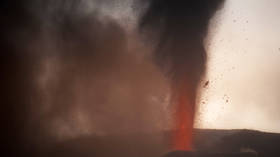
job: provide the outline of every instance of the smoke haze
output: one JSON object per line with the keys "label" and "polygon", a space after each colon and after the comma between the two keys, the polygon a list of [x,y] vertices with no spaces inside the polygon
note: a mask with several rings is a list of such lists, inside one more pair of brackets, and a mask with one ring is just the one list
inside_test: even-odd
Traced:
{"label": "smoke haze", "polygon": [[[1,134],[5,150],[12,156],[28,155],[41,156],[43,151],[46,156],[67,150],[67,152],[73,147],[79,151],[86,152],[91,149],[88,145],[96,145],[95,150],[90,151],[99,155],[112,145],[119,145],[109,141],[98,153],[99,146],[93,137],[101,137],[105,135],[120,135],[141,132],[155,132],[170,128],[171,124],[170,115],[171,110],[169,105],[173,95],[173,88],[179,86],[187,77],[190,84],[191,101],[195,103],[197,86],[205,70],[206,54],[203,45],[203,41],[207,32],[208,22],[221,0],[211,2],[205,1],[168,1],[122,2],[78,0],[19,1],[2,1],[0,16],[1,24],[0,68],[1,76],[1,107],[1,123],[3,127]],[[153,151],[161,150],[165,142],[161,136],[156,139],[146,139],[142,137],[145,144],[141,143],[137,145],[138,149],[148,143],[153,143]],[[140,30],[144,30],[144,36],[140,36],[136,30],[139,18]],[[154,35],[145,30],[153,30],[160,27],[158,34]],[[154,42],[142,42],[147,37],[151,37]],[[139,152],[135,145],[131,150],[131,154]],[[132,14],[126,17],[121,17],[128,12]],[[83,143],[79,148],[74,146]],[[171,6],[170,11],[166,6]],[[125,8],[131,6],[130,10]],[[160,20],[164,21],[162,26]],[[112,150],[110,155],[114,154]]]}

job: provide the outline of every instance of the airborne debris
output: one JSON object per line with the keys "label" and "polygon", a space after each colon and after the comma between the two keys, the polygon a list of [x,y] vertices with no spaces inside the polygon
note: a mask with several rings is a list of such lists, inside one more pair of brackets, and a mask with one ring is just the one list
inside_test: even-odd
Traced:
{"label": "airborne debris", "polygon": [[208,81],[206,81],[203,87],[204,88],[208,87],[209,83],[209,79]]}

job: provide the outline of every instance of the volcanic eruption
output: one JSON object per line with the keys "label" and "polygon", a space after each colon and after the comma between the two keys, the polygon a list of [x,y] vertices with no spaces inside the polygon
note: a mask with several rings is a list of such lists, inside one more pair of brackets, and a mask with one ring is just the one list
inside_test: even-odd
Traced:
{"label": "volcanic eruption", "polygon": [[[95,132],[116,130],[120,128],[121,122],[125,122],[119,132],[126,130],[141,130],[155,124],[151,119],[145,120],[151,124],[143,123],[142,119],[146,119],[147,111],[143,104],[150,105],[147,99],[159,91],[151,88],[158,88],[161,76],[151,62],[139,61],[135,54],[132,55],[127,47],[136,45],[127,45],[129,38],[125,29],[113,18],[100,15],[102,9],[88,13],[86,9],[90,1],[75,0],[69,1],[61,0],[35,1],[31,0],[27,1],[18,0],[15,6],[13,1],[6,1],[3,7],[0,18],[4,23],[1,28],[1,63],[0,70],[3,75],[1,79],[1,94],[5,97],[1,100],[4,105],[1,115],[1,123],[6,126],[2,135],[6,150],[14,156],[25,154],[36,156],[54,154],[58,152],[73,154],[67,146],[65,151],[61,151],[57,145],[67,145],[77,148],[76,153],[81,155],[81,152],[92,155],[91,148],[92,144],[100,145],[94,140],[89,141],[93,143],[80,144],[76,147],[76,143],[82,143],[92,138]],[[153,52],[154,61],[171,81],[171,98],[173,125],[173,131],[170,136],[171,150],[178,150],[189,151],[193,150],[193,128],[198,86],[205,72],[207,57],[203,43],[208,29],[209,21],[219,7],[223,4],[223,0],[138,0],[149,5],[144,11],[139,23],[139,29],[146,37],[155,39],[150,44],[155,48]],[[73,141],[63,139],[66,134],[75,137]],[[109,0],[104,2],[98,1],[93,1],[107,7]],[[147,80],[138,76],[150,76]],[[88,150],[80,149],[86,145]],[[150,73],[155,74],[153,81]],[[107,153],[106,149],[101,146],[102,150]],[[88,135],[74,134],[78,132]],[[121,99],[128,96],[128,99]]]}
{"label": "volcanic eruption", "polygon": [[197,95],[197,88],[199,83],[205,72],[207,56],[204,46],[204,40],[208,30],[209,21],[214,14],[224,2],[223,0],[152,0],[148,9],[144,15],[140,24],[140,28],[152,36],[156,36],[158,40],[155,52],[155,59],[158,64],[166,73],[172,81],[172,102],[175,111],[173,116],[174,120],[174,134],[171,135],[171,150],[192,150],[192,141],[193,127],[195,112],[195,107]]}

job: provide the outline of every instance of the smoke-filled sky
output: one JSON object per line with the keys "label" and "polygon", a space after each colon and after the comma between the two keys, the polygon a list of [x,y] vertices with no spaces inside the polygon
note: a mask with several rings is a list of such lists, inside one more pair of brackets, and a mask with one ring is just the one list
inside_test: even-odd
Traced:
{"label": "smoke-filled sky", "polygon": [[280,23],[279,19],[280,13],[280,2],[276,0],[228,0],[220,14],[216,19],[212,21],[212,34],[211,41],[207,44],[209,55],[207,78],[209,81],[209,86],[203,89],[204,93],[201,101],[199,111],[202,115],[197,118],[197,127],[214,128],[224,128],[228,129],[235,128],[245,128],[276,132],[280,132],[280,87],[279,83],[280,75]]}

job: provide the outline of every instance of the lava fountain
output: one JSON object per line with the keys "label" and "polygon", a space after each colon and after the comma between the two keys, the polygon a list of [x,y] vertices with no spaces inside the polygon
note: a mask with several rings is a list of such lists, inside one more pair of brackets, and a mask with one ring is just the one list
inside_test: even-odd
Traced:
{"label": "lava fountain", "polygon": [[172,136],[172,149],[177,150],[188,150],[188,151],[192,150],[192,139],[193,129],[195,110],[195,102],[193,98],[193,94],[187,89],[191,89],[188,86],[187,81],[179,88],[178,92],[174,106],[175,107],[174,122],[175,127],[174,130],[175,130],[173,135]]}

